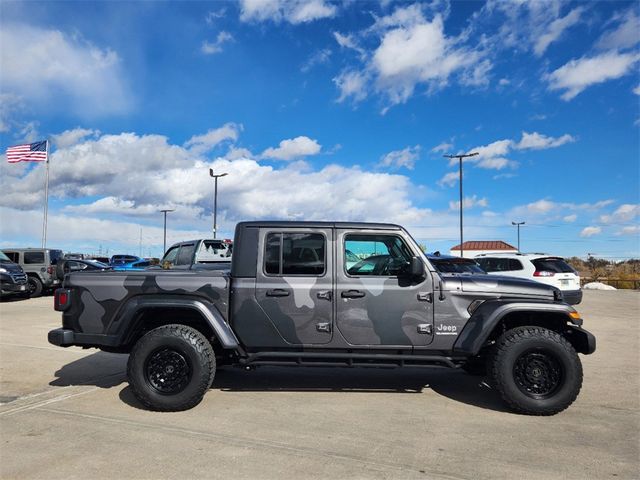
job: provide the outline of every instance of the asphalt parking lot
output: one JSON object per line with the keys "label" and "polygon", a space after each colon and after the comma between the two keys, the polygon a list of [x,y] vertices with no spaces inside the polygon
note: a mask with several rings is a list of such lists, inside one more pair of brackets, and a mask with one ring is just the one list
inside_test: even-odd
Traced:
{"label": "asphalt parking lot", "polygon": [[640,470],[640,292],[627,291],[587,291],[579,310],[585,319],[585,327],[598,337],[597,353],[582,358],[585,376],[582,392],[572,407],[553,417],[527,417],[508,412],[495,393],[480,378],[445,369],[326,369],[264,368],[248,372],[235,369],[220,371],[204,401],[193,410],[177,413],[156,413],[143,410],[131,394],[125,378],[126,356],[76,348],[63,349],[47,344],[47,331],[60,325],[60,315],[52,310],[52,297],[0,303],[0,473],[3,478],[339,478],[530,479],[638,478]]}

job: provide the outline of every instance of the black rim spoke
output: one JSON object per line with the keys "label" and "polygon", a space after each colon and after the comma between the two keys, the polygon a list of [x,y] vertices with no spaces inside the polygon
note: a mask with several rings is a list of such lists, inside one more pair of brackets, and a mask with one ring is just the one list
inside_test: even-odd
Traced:
{"label": "black rim spoke", "polygon": [[516,384],[521,391],[528,396],[538,399],[548,398],[556,392],[562,383],[564,375],[563,369],[561,364],[556,357],[549,352],[544,350],[535,350],[526,352],[519,356],[514,365],[514,377]]}
{"label": "black rim spoke", "polygon": [[145,371],[146,379],[150,385],[160,393],[165,394],[176,394],[183,390],[188,385],[191,375],[191,369],[185,357],[178,351],[167,348],[162,348],[150,355],[146,362]]}

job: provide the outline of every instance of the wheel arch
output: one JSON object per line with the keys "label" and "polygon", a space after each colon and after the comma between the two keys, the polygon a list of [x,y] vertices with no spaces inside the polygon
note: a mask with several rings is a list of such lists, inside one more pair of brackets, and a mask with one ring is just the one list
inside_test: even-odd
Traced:
{"label": "wheel arch", "polygon": [[479,307],[469,320],[461,332],[453,348],[455,354],[472,356],[477,355],[486,344],[497,338],[506,331],[523,326],[537,326],[549,329],[563,335],[579,353],[591,354],[595,349],[595,338],[588,332],[570,324],[573,320],[569,313],[576,312],[571,306],[564,304],[555,304],[512,302],[503,302],[487,302]]}
{"label": "wheel arch", "polygon": [[129,350],[137,340],[147,332],[155,328],[170,324],[181,324],[195,328],[214,344],[218,344],[221,349],[237,349],[239,345],[235,335],[216,306],[212,303],[200,298],[182,298],[178,296],[143,296],[135,297],[127,303],[116,320],[111,323],[109,327],[110,333],[119,336],[119,343],[125,350]]}

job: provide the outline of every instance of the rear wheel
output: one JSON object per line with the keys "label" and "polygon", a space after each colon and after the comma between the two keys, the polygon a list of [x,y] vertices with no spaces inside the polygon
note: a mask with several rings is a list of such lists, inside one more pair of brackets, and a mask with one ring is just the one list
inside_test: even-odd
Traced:
{"label": "rear wheel", "polygon": [[136,343],[130,355],[127,370],[130,385],[136,398],[147,407],[159,411],[178,411],[190,409],[199,403],[211,385],[215,374],[216,365],[214,352],[210,343],[199,331],[185,325],[166,325],[150,331]]}
{"label": "rear wheel", "polygon": [[43,285],[39,278],[32,276],[28,276],[28,283],[27,287],[28,289],[27,294],[29,298],[33,298],[40,297],[42,294],[43,289]]}
{"label": "rear wheel", "polygon": [[507,404],[518,412],[533,415],[553,415],[567,408],[576,398],[581,388],[583,375],[580,360],[572,345],[558,333],[539,327],[530,326],[517,328],[506,332],[496,342],[495,350],[491,360],[490,371],[493,383]]}

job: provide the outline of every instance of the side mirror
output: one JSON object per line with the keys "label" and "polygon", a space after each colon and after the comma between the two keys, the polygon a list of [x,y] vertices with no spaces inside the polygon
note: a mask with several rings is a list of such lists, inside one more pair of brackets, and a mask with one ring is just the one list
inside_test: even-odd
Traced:
{"label": "side mirror", "polygon": [[413,256],[408,266],[407,273],[410,276],[416,278],[421,278],[425,276],[425,272],[424,263],[421,258]]}

